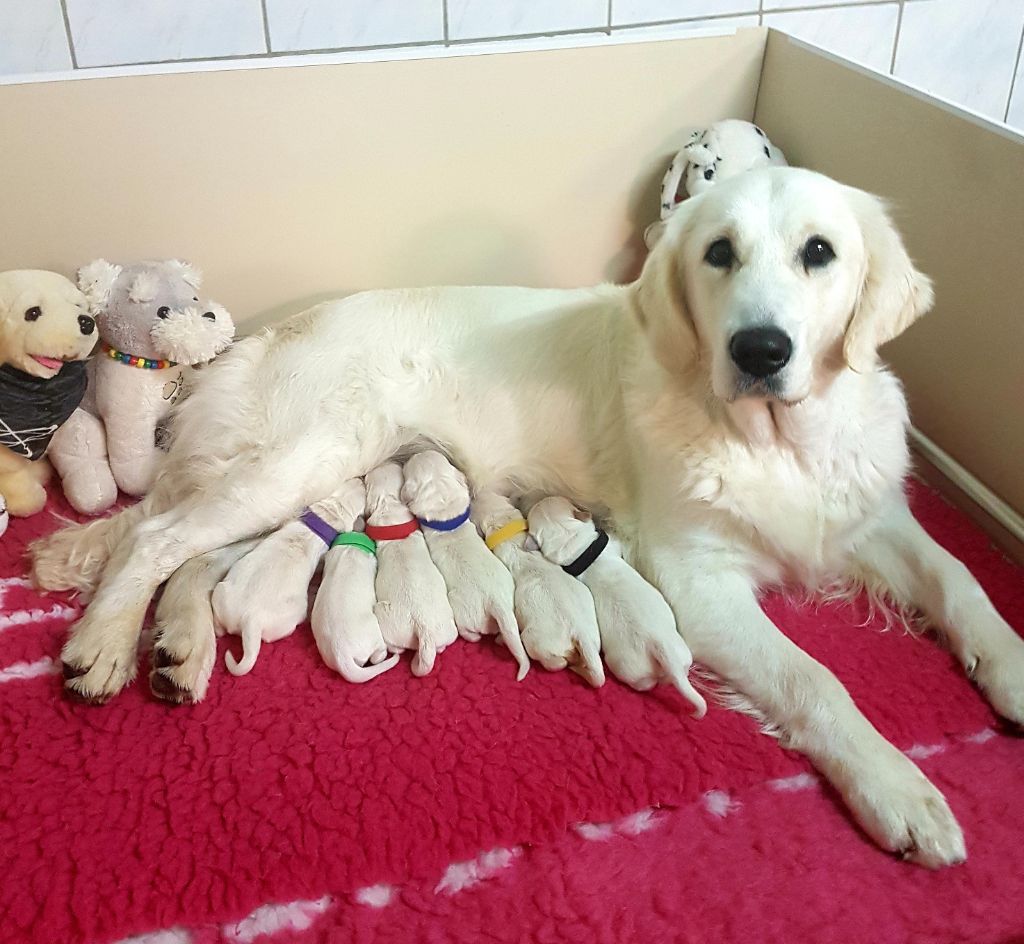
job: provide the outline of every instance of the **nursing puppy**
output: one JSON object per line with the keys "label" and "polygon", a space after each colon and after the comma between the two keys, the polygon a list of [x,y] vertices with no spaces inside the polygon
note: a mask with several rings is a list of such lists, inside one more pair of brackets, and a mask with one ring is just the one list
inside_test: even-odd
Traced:
{"label": "nursing puppy", "polygon": [[520,637],[514,609],[514,584],[510,573],[486,547],[470,518],[470,496],[465,476],[437,451],[429,450],[410,457],[404,468],[403,499],[419,520],[430,555],[445,581],[458,632],[465,639],[476,642],[484,635],[497,633],[518,664],[517,680],[523,680],[529,669],[529,660]]}
{"label": "nursing puppy", "polygon": [[436,655],[457,639],[458,635],[444,580],[430,557],[424,537],[410,511],[402,501],[403,474],[401,466],[394,462],[387,462],[366,474],[367,534],[377,542],[376,613],[384,640],[391,651],[416,650],[411,667],[414,675],[423,676],[432,671]]}
{"label": "nursing puppy", "polygon": [[472,519],[497,557],[510,573],[514,584],[514,610],[526,652],[546,669],[556,671],[569,667],[596,688],[604,685],[605,677],[600,655],[600,639],[593,599],[587,588],[546,559],[538,550],[527,550],[527,524],[521,512],[506,498],[496,493],[483,491],[478,493],[472,503]]}
{"label": "nursing puppy", "polygon": [[614,537],[600,536],[589,514],[579,511],[566,498],[550,497],[534,505],[528,516],[530,533],[547,559],[562,568],[579,569],[578,579],[589,588],[593,596],[605,664],[619,680],[640,691],[646,691],[663,682],[674,685],[694,707],[696,717],[704,717],[706,702],[689,681],[688,673],[692,664],[692,654],[677,631],[675,618],[663,596],[621,558],[621,545]]}
{"label": "nursing puppy", "polygon": [[353,496],[343,488],[325,500],[313,504],[301,520],[291,521],[266,538],[234,565],[213,591],[212,602],[214,618],[221,632],[242,637],[243,654],[240,661],[229,651],[225,653],[225,665],[235,676],[247,674],[254,666],[263,642],[273,642],[290,635],[306,618],[309,611],[309,585],[337,530],[335,522],[346,517],[345,504]]}
{"label": "nursing puppy", "polygon": [[36,544],[34,574],[45,588],[89,587],[106,560],[95,596],[62,651],[67,690],[97,702],[115,696],[133,677],[141,626],[156,588],[189,558],[278,528],[308,505],[415,442],[439,442],[476,486],[517,494],[561,495],[613,522],[627,559],[665,596],[693,654],[770,733],[809,758],[847,804],[862,829],[884,848],[931,867],[961,862],[967,853],[961,831],[941,792],[863,716],[835,675],[789,640],[759,606],[761,590],[788,584],[812,592],[854,586],[922,611],[995,709],[1014,724],[1024,725],[1024,645],[964,566],[933,541],[911,515],[902,487],[909,465],[906,404],[898,382],[877,358],[877,348],[901,333],[932,306],[930,282],[916,270],[879,199],[800,168],[772,168],[741,174],[685,201],[673,215],[635,283],[569,290],[486,287],[374,291],[323,304],[239,344],[212,363],[178,413],[162,474],[142,506],[83,529],[71,527]]}
{"label": "nursing puppy", "polygon": [[375,583],[377,564],[375,552],[362,543],[344,543],[362,524],[366,501],[366,489],[361,479],[350,479],[337,493],[338,513],[334,521],[340,533],[324,558],[323,573],[311,614],[311,627],[320,654],[326,664],[348,681],[358,683],[369,681],[395,666],[401,658],[396,654],[390,657],[373,608],[376,602]]}

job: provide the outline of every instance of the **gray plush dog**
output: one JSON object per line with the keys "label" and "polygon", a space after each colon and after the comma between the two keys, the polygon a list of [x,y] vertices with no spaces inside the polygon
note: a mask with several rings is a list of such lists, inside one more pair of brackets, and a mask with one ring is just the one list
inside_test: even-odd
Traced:
{"label": "gray plush dog", "polygon": [[177,260],[146,262],[123,266],[97,260],[79,270],[78,281],[98,326],[101,349],[89,365],[89,386],[84,402],[53,439],[48,455],[61,478],[66,497],[79,512],[95,514],[113,505],[119,489],[133,497],[146,493],[155,478],[160,451],[156,443],[156,430],[180,394],[186,378],[183,367],[207,362],[230,345],[234,332],[233,320],[222,306],[199,295],[201,276],[197,268]]}

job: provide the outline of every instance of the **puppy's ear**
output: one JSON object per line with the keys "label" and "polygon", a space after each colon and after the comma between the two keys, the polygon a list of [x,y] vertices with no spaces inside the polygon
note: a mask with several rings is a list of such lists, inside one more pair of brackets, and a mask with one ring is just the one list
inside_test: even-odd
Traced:
{"label": "puppy's ear", "polygon": [[933,293],[931,280],[915,268],[882,200],[861,191],[851,190],[852,202],[860,222],[866,253],[866,264],[863,282],[853,315],[847,327],[843,347],[844,360],[851,369],[860,373],[870,371],[876,363],[876,351],[880,346],[896,337],[932,307]]}
{"label": "puppy's ear", "polygon": [[91,314],[96,314],[102,311],[108,306],[113,287],[123,268],[102,259],[97,259],[79,269],[77,275],[77,282],[79,289],[86,297]]}
{"label": "puppy's ear", "polygon": [[580,509],[573,505],[572,508],[573,516],[577,521],[584,522],[590,522],[593,520],[591,514],[584,510]]}
{"label": "puppy's ear", "polygon": [[690,235],[690,224],[695,198],[684,200],[664,225],[664,229],[647,258],[640,276],[634,286],[634,315],[647,336],[652,352],[669,370],[678,370],[681,365],[697,355],[697,340],[694,323],[688,308],[682,273],[683,248]]}

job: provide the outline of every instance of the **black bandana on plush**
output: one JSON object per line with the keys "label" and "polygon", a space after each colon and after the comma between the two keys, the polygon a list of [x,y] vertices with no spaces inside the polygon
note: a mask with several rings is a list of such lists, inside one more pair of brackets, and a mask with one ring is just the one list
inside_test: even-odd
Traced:
{"label": "black bandana on plush", "polygon": [[81,402],[87,388],[86,361],[73,361],[65,364],[54,378],[48,379],[34,377],[9,365],[0,366],[0,444],[17,454],[34,461],[42,456],[56,431],[71,415]]}

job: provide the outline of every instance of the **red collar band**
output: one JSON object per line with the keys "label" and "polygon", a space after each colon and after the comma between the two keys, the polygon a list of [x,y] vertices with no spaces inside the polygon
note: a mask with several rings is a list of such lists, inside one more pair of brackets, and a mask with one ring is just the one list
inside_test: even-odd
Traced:
{"label": "red collar band", "polygon": [[377,542],[382,541],[402,539],[421,529],[418,520],[414,518],[406,522],[387,526],[365,525],[365,532],[366,536]]}

